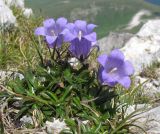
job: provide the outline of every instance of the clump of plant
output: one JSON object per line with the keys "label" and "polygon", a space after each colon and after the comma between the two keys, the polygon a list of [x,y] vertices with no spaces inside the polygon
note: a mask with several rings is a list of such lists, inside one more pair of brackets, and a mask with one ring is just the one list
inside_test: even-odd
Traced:
{"label": "clump of plant", "polygon": [[[43,17],[34,18],[36,17],[31,17],[28,19],[25,18],[23,14],[23,11],[20,9],[12,7],[13,8],[13,12],[16,17],[16,25],[18,26],[12,26],[5,28],[3,26],[2,30],[0,27],[0,68],[4,70],[12,70],[14,71],[18,69],[22,69],[27,63],[27,60],[31,62],[33,67],[37,62],[36,63],[37,55],[33,40],[34,36],[33,29],[39,25],[41,24],[42,18]],[[24,56],[25,54],[25,58]]]}
{"label": "clump of plant", "polygon": [[[68,23],[66,18],[61,17],[55,21],[54,19],[48,19],[43,22],[43,26],[35,29],[35,35],[39,35],[43,36],[42,41],[33,39],[35,47],[39,56],[38,64],[33,67],[31,62],[29,60],[27,67],[21,72],[24,76],[23,80],[17,77],[13,80],[8,81],[7,87],[0,97],[4,97],[8,98],[8,102],[12,108],[14,108],[16,112],[9,113],[15,121],[19,121],[20,118],[25,115],[32,117],[33,121],[33,126],[30,126],[31,128],[43,126],[46,121],[50,121],[53,117],[57,119],[64,120],[69,128],[70,133],[119,133],[117,132],[126,133],[129,131],[128,124],[125,124],[130,116],[125,118],[122,111],[123,107],[119,99],[119,95],[116,91],[116,85],[118,84],[122,86],[121,90],[129,89],[131,82],[130,76],[134,73],[134,70],[132,64],[126,60],[122,52],[118,49],[114,50],[108,55],[101,55],[96,58],[94,62],[98,62],[99,68],[93,68],[90,61],[92,54],[98,52],[96,33],[93,31],[97,26],[93,24],[89,24],[85,21],[77,20],[73,23]],[[43,53],[43,47],[41,42],[45,42],[47,52]],[[82,123],[87,120],[86,124]],[[18,106],[14,104],[18,102]]]}
{"label": "clump of plant", "polygon": [[157,79],[158,75],[157,77],[156,69],[160,67],[160,63],[157,61],[155,62],[151,65],[146,68],[143,69],[143,70],[140,74],[141,77],[146,77],[154,79]]}

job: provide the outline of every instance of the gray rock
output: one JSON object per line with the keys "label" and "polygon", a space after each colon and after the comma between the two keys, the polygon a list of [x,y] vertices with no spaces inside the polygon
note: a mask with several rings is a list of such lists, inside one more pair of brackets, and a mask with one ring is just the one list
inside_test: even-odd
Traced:
{"label": "gray rock", "polygon": [[47,121],[46,122],[46,129],[48,134],[54,134],[52,133],[56,134],[60,134],[61,131],[65,129],[69,129],[64,121],[65,120],[61,121],[59,119],[55,119],[54,117],[53,122]]}
{"label": "gray rock", "polygon": [[156,62],[160,61],[160,20],[156,19],[158,20],[150,20],[145,24],[143,26],[137,34],[129,40],[121,50],[123,51],[127,59],[131,61],[135,69],[135,74],[138,74],[146,67],[153,64],[155,62]]}
{"label": "gray rock", "polygon": [[139,104],[135,105],[132,105],[128,107],[125,114],[126,116],[132,113],[136,110],[137,110],[144,109],[140,111],[140,112],[146,109],[152,108],[152,106],[148,104]]}
{"label": "gray rock", "polygon": [[13,14],[12,10],[5,4],[3,0],[0,0],[0,27],[7,27],[15,24],[16,22],[16,18]]}
{"label": "gray rock", "polygon": [[32,9],[28,8],[25,8],[24,0],[0,0],[0,26],[1,30],[3,27],[3,29],[7,28],[11,26],[17,26],[16,17],[17,16],[14,16],[13,12],[11,7],[13,6],[17,8],[20,8],[22,11],[23,15],[27,18],[28,18],[33,14]]}
{"label": "gray rock", "polygon": [[157,80],[153,80],[152,82],[154,86],[159,87],[160,86],[160,82]]}
{"label": "gray rock", "polygon": [[32,124],[33,126],[34,122],[33,124],[33,119],[29,116],[25,116],[27,115],[23,116],[20,120],[23,124]]}
{"label": "gray rock", "polygon": [[[160,134],[160,106],[155,108],[154,108],[147,111],[134,117],[135,118],[140,118],[133,123],[139,126],[145,130],[147,134]],[[142,132],[138,129],[134,127],[131,128],[132,132],[133,132],[137,134],[143,134],[143,132]]]}
{"label": "gray rock", "polygon": [[133,34],[127,33],[118,33],[110,32],[108,36],[103,38],[98,41],[98,44],[100,48],[101,53],[108,53],[112,50],[116,48],[122,48],[128,40],[132,37],[133,37]]}
{"label": "gray rock", "polygon": [[6,80],[7,79],[16,79],[14,78],[19,77],[21,80],[25,77],[23,75],[17,72],[9,71],[2,71],[1,69],[0,74],[0,81],[2,82]]}
{"label": "gray rock", "polygon": [[141,92],[141,96],[147,97],[148,99],[152,101],[158,99],[160,96],[160,81],[159,81],[156,79],[147,78],[143,78],[140,76],[136,76],[135,79],[135,84],[137,85],[142,84],[142,89],[140,90],[143,90],[139,92]]}

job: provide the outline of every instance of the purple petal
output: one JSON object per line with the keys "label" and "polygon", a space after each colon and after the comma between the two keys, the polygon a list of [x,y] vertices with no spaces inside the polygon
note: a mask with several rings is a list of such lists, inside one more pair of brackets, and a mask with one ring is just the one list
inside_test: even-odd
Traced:
{"label": "purple petal", "polygon": [[117,49],[115,50],[113,50],[108,57],[108,61],[105,68],[106,68],[107,71],[109,71],[114,68],[117,68],[118,69],[123,65],[124,61],[124,56],[122,52]]}
{"label": "purple petal", "polygon": [[63,17],[59,18],[58,18],[56,22],[56,27],[58,30],[58,32],[61,32],[65,27],[67,23],[67,19]]}
{"label": "purple petal", "polygon": [[75,35],[71,33],[68,29],[65,29],[61,34],[65,35],[64,36],[64,42],[69,42],[75,39],[77,37]]}
{"label": "purple petal", "polygon": [[74,31],[75,25],[74,23],[68,23],[66,26],[66,28],[70,30],[72,33]]}
{"label": "purple petal", "polygon": [[88,56],[88,55],[90,51],[91,47],[91,43],[85,39],[83,38],[80,40],[78,38],[74,39],[71,43],[70,48],[69,48],[72,53],[75,57],[80,58],[82,55],[84,59],[85,58]]}
{"label": "purple petal", "polygon": [[82,52],[83,58],[86,58],[88,55],[91,49],[91,45],[92,47],[91,42],[88,41],[84,39],[83,38],[80,42]]}
{"label": "purple petal", "polygon": [[104,70],[103,66],[102,68],[101,66],[98,71],[98,78],[101,84],[105,83],[104,82],[104,79],[102,77],[102,73]]}
{"label": "purple petal", "polygon": [[118,83],[122,85],[124,88],[128,89],[130,86],[131,85],[131,81],[129,77],[127,75],[126,77],[122,77],[122,78],[118,80]]}
{"label": "purple petal", "polygon": [[108,56],[105,54],[101,55],[97,58],[97,59],[100,64],[101,64],[104,68],[108,59]]}
{"label": "purple petal", "polygon": [[50,45],[54,44],[55,40],[56,42],[57,36],[46,36],[46,40],[49,45]]}
{"label": "purple petal", "polygon": [[104,68],[102,66],[99,70],[99,74],[98,72],[99,75],[98,76],[101,83],[101,84],[106,85],[108,85],[112,87],[116,85],[118,83],[112,78],[114,77],[112,77],[108,74],[106,72]]}
{"label": "purple petal", "polygon": [[93,42],[92,43],[93,48],[94,46],[98,47],[98,51],[99,49],[99,45],[97,45],[97,41]]}
{"label": "purple petal", "polygon": [[63,35],[59,35],[57,38],[56,44],[59,49],[62,45],[63,43]]}
{"label": "purple petal", "polygon": [[71,45],[70,45],[69,49],[72,54],[73,55],[78,58],[80,57],[80,54],[78,54],[82,52],[78,51],[77,50],[77,49],[79,45],[77,44],[79,44],[79,40],[77,38],[71,41]]}
{"label": "purple petal", "polygon": [[125,75],[130,75],[134,74],[134,68],[130,61],[125,61],[122,67],[122,73]]}
{"label": "purple petal", "polygon": [[88,24],[87,27],[87,32],[90,33],[94,30],[93,29],[97,27],[97,25],[93,24]]}
{"label": "purple petal", "polygon": [[97,37],[95,32],[92,33],[85,36],[83,37],[85,38],[89,41],[94,42],[96,41],[96,37]]}
{"label": "purple petal", "polygon": [[120,50],[116,49],[112,51],[111,52],[109,56],[110,57],[114,59],[118,59],[124,61],[124,55]]}
{"label": "purple petal", "polygon": [[54,19],[51,18],[46,20],[43,22],[43,24],[45,28],[54,27],[55,23]]}
{"label": "purple petal", "polygon": [[45,28],[43,27],[39,27],[35,29],[35,35],[40,35],[45,36],[46,35],[45,30]]}
{"label": "purple petal", "polygon": [[78,20],[74,22],[76,23],[75,24],[78,29],[84,32],[86,32],[87,22],[86,21]]}

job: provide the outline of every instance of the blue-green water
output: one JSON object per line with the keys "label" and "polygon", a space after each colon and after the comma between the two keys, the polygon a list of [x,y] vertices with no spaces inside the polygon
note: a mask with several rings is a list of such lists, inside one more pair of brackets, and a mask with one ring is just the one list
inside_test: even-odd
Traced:
{"label": "blue-green water", "polygon": [[[90,23],[93,23],[97,25],[96,32],[97,32],[99,37],[103,37],[107,35],[110,31],[118,31],[118,32],[124,29],[128,24],[132,18],[136,13],[142,9],[145,9],[150,11],[153,13],[153,17],[155,15],[159,15],[160,13],[160,6],[155,5],[153,4],[149,4],[149,0],[25,0],[26,6],[31,8],[34,10],[34,14],[37,16],[42,16],[46,18],[50,17],[57,18],[62,16],[67,18],[70,22],[72,22],[77,19],[80,19],[85,20]],[[132,30],[137,33],[138,27]],[[160,0],[156,1],[160,3]]]}
{"label": "blue-green water", "polygon": [[153,4],[160,5],[160,0],[144,0]]}

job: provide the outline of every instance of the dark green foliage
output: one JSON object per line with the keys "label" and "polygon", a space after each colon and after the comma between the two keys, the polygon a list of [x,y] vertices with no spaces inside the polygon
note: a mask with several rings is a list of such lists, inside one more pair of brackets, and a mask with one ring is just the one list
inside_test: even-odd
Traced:
{"label": "dark green foliage", "polygon": [[[52,117],[57,118],[64,119],[70,128],[70,131],[80,131],[84,133],[100,133],[106,131],[112,130],[108,120],[112,119],[117,113],[117,108],[118,96],[113,88],[106,87],[100,85],[97,79],[97,74],[95,70],[91,70],[89,65],[86,60],[82,62],[80,61],[76,68],[69,63],[68,60],[71,56],[66,53],[62,55],[59,55],[62,50],[58,49],[56,54],[54,51],[50,51],[51,56],[54,53],[53,57],[48,60],[44,60],[44,56],[40,53],[39,54],[43,61],[39,64],[33,68],[29,66],[21,72],[24,76],[24,79],[16,78],[7,82],[8,89],[10,89],[9,95],[7,96],[11,98],[9,103],[12,106],[14,102],[19,101],[15,99],[21,97],[21,100],[16,108],[19,112],[14,116],[15,120],[19,120],[23,115],[29,115],[36,118],[36,122],[39,126],[43,126],[43,123],[47,120],[52,120],[51,116]],[[85,125],[81,121],[88,121],[90,122]]]}
{"label": "dark green foliage", "polygon": [[[0,58],[1,68],[7,68],[7,66],[12,67],[12,65],[18,69],[19,73],[23,74],[24,78],[23,79],[17,78],[6,80],[5,85],[0,93],[0,105],[2,100],[8,102],[8,108],[13,110],[9,115],[12,114],[12,119],[13,123],[18,122],[22,116],[27,115],[31,116],[34,120],[34,125],[26,125],[27,128],[34,128],[43,126],[46,120],[50,121],[54,118],[59,118],[65,121],[70,130],[65,130],[61,133],[103,134],[104,133],[108,134],[129,133],[128,127],[132,123],[128,121],[135,113],[125,117],[125,112],[129,104],[133,104],[133,99],[135,99],[134,93],[137,89],[132,88],[127,91],[120,87],[111,88],[107,86],[101,86],[97,78],[97,70],[90,65],[90,60],[93,60],[96,65],[94,52],[88,59],[79,62],[76,67],[71,65],[68,61],[72,56],[65,51],[68,49],[68,44],[64,44],[62,48],[55,50],[57,51],[51,50],[46,47],[44,42],[42,43],[40,38],[35,38],[33,34],[33,30],[38,24],[41,19],[37,20],[26,20],[19,14],[18,19],[20,26],[19,28],[15,28],[12,32],[5,32],[0,34],[1,44],[1,52],[6,52],[0,54]],[[4,122],[0,119],[0,133],[3,133],[4,129]],[[5,34],[6,40],[2,39]],[[83,121],[88,121],[85,125]],[[5,113],[8,109],[4,108]],[[18,106],[13,104],[18,103]]]}

